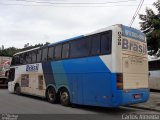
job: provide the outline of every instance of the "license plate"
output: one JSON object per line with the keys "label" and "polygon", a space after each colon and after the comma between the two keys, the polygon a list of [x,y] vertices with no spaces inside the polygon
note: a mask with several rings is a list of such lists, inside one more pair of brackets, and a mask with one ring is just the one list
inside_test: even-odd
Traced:
{"label": "license plate", "polygon": [[139,94],[134,94],[134,98],[137,99],[141,98],[141,95]]}

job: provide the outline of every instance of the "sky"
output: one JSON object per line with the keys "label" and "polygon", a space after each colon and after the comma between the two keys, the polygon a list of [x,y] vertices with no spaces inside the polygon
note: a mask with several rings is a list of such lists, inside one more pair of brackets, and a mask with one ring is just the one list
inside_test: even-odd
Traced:
{"label": "sky", "polygon": [[[44,43],[48,42],[52,43],[73,37],[89,33],[99,29],[104,28],[116,24],[120,24],[129,25],[130,22],[136,10],[140,0],[0,0],[0,48],[3,44],[5,48],[12,47],[23,48],[25,43],[29,43],[30,45],[34,45],[40,43]],[[152,4],[158,0],[144,0],[143,5],[139,12],[141,14],[145,14],[145,10],[147,7],[155,10]],[[140,29],[139,23],[140,21],[138,16],[137,16],[132,26],[135,28]]]}

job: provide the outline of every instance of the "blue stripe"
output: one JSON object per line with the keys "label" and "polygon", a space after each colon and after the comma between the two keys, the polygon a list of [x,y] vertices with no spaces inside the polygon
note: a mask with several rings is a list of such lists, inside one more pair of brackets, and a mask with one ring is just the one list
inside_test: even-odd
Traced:
{"label": "blue stripe", "polygon": [[81,35],[79,36],[78,36],[71,38],[59,41],[48,45],[49,46],[51,46],[57,44],[66,42],[74,40],[80,38],[84,37],[85,36]]}

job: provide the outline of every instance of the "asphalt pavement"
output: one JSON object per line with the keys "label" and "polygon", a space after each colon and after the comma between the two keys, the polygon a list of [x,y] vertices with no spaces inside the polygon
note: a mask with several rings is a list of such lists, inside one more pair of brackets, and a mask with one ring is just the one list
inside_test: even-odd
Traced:
{"label": "asphalt pavement", "polygon": [[44,99],[37,97],[30,96],[26,95],[18,95],[9,93],[7,89],[0,89],[0,114],[7,114],[5,113],[12,114],[30,114],[48,115],[46,116],[53,115],[60,115],[62,118],[62,115],[78,115],[82,117],[82,116],[87,115],[91,115],[91,117],[95,116],[96,117],[97,115],[101,117],[105,115],[104,119],[109,118],[115,119],[113,118],[122,119],[123,114],[159,114],[159,112],[154,111],[150,110],[140,109],[129,107],[110,108],[95,107],[78,105],[79,106],[71,107],[65,107],[59,104],[53,104],[49,103]]}

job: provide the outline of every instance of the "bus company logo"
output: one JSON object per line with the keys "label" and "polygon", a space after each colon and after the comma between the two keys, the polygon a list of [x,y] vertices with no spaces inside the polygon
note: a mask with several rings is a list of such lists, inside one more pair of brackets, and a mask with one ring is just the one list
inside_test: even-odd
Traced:
{"label": "bus company logo", "polygon": [[133,38],[138,39],[141,41],[145,41],[145,36],[143,34],[139,34],[135,32],[125,29],[124,32],[125,35]]}
{"label": "bus company logo", "polygon": [[123,39],[122,42],[122,49],[128,50],[141,53],[146,54],[147,54],[147,46],[144,44],[142,45],[138,43],[127,39]]}
{"label": "bus company logo", "polygon": [[34,71],[34,72],[38,71],[39,67],[39,64],[34,64],[32,65],[26,65],[26,71],[30,72],[28,71]]}

